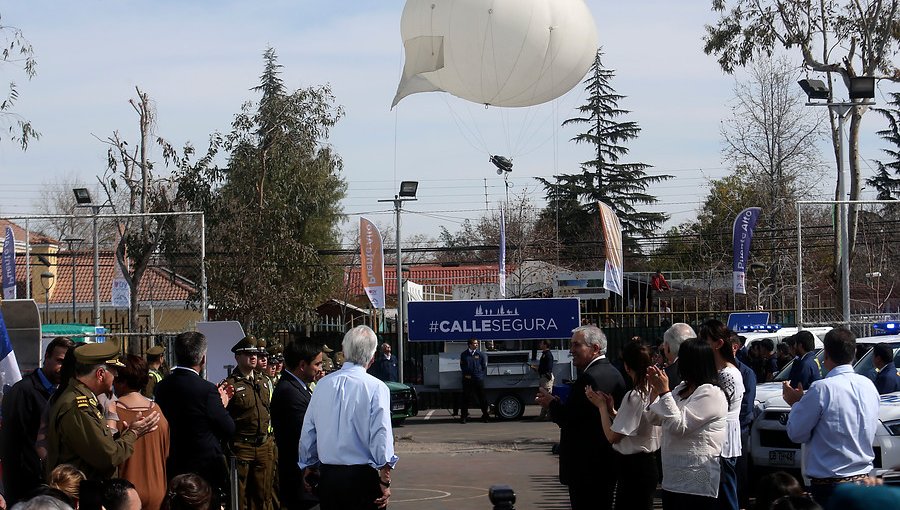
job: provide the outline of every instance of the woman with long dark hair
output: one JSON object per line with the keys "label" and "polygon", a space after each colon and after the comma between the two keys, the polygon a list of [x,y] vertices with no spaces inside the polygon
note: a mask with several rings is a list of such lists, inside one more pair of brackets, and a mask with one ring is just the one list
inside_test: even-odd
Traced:
{"label": "woman with long dark hair", "polygon": [[719,384],[712,348],[704,340],[690,339],[681,344],[678,357],[682,382],[671,391],[668,385],[668,378],[664,370],[653,366],[648,367],[648,379],[651,390],[650,399],[660,396],[649,408],[653,422],[662,426],[662,431],[663,509],[668,510],[687,509],[696,510],[711,510],[717,508],[720,472],[719,458],[725,438],[726,419],[728,411],[728,401]]}
{"label": "woman with long dark hair", "polygon": [[658,478],[656,457],[659,446],[659,428],[651,423],[647,407],[650,403],[650,388],[647,378],[647,370],[651,363],[651,353],[649,348],[639,343],[631,342],[624,347],[622,357],[626,374],[631,378],[633,389],[626,393],[618,410],[614,410],[614,402],[611,395],[594,391],[589,385],[584,389],[589,400],[599,409],[604,433],[614,450],[622,454],[618,472],[615,499],[617,509],[652,509]]}
{"label": "woman with long dark hair", "polygon": [[744,391],[743,379],[738,368],[730,338],[733,333],[719,320],[707,320],[700,329],[699,337],[708,343],[713,350],[714,357],[720,385],[725,391],[728,401],[728,413],[726,423],[726,437],[721,456],[721,466],[720,489],[718,499],[722,510],[739,510],[736,463],[742,452],[741,441],[740,412]]}

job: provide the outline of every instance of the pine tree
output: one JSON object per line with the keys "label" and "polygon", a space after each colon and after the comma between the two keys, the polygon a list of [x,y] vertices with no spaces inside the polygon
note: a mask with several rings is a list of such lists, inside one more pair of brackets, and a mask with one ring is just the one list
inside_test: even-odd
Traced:
{"label": "pine tree", "polygon": [[564,121],[562,125],[587,125],[587,130],[571,139],[577,144],[588,144],[594,147],[593,158],[582,163],[580,173],[556,175],[553,181],[541,178],[548,203],[543,215],[544,221],[559,221],[560,243],[568,247],[566,255],[577,259],[592,258],[587,247],[573,248],[572,243],[594,239],[591,225],[596,225],[598,213],[596,202],[601,201],[611,206],[616,213],[623,227],[623,239],[628,251],[639,251],[636,244],[637,238],[653,233],[667,218],[666,214],[639,211],[636,206],[654,204],[659,200],[646,190],[652,185],[672,178],[667,175],[647,175],[650,164],[623,162],[629,151],[625,143],[638,137],[641,129],[635,121],[618,121],[631,112],[618,107],[618,102],[626,97],[616,93],[611,84],[616,72],[603,67],[601,59],[603,54],[600,48],[584,83],[588,96],[587,103],[578,108],[579,116]]}
{"label": "pine tree", "polygon": [[867,184],[874,187],[878,192],[878,200],[887,200],[900,198],[900,93],[895,92],[891,94],[892,99],[889,103],[894,108],[886,109],[876,109],[888,122],[888,128],[877,132],[882,139],[889,144],[890,148],[883,148],[882,151],[892,159],[888,162],[876,161],[877,171],[873,177],[866,180]]}

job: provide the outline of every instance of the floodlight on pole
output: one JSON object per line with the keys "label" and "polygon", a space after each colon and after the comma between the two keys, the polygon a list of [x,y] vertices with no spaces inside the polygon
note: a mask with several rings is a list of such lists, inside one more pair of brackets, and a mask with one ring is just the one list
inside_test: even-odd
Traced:
{"label": "floodlight on pole", "polygon": [[108,207],[110,204],[94,204],[87,188],[75,188],[73,191],[76,201],[76,207],[81,207],[90,208],[92,213],[93,260],[93,324],[96,328],[100,326],[99,285],[99,240],[97,218],[102,207]]}
{"label": "floodlight on pole", "polygon": [[[869,99],[874,98],[874,78],[868,77],[845,77],[850,101],[846,102],[831,102],[831,90],[820,80],[801,79],[798,83],[810,99],[806,106],[827,106],[832,113],[838,117],[838,143],[837,152],[838,166],[837,197],[839,201],[847,200],[846,183],[844,160],[844,122],[854,109],[860,106],[871,106],[874,102],[864,101],[851,101],[855,99]],[[850,271],[849,258],[849,203],[838,204],[839,216],[840,256],[843,322],[849,326],[850,322],[850,286],[849,275]],[[798,306],[802,306],[801,264],[798,264],[798,283],[797,287],[798,301]],[[827,102],[814,102],[823,99]]]}
{"label": "floodlight on pole", "polygon": [[397,296],[397,346],[399,362],[399,378],[401,383],[404,382],[404,355],[403,332],[404,321],[403,300],[402,263],[400,211],[401,213],[402,203],[406,201],[416,201],[416,194],[418,186],[418,181],[402,181],[397,195],[392,199],[378,200],[378,202],[388,202],[393,203],[395,211],[396,231],[396,274]]}

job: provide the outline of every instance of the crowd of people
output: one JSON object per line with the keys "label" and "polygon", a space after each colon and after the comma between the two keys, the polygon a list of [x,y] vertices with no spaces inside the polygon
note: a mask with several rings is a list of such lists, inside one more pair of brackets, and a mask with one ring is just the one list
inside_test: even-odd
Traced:
{"label": "crowd of people", "polygon": [[[283,347],[267,345],[265,340],[246,336],[231,348],[235,358],[234,370],[218,386],[201,377],[206,364],[207,340],[200,332],[178,334],[172,345],[175,365],[169,374],[162,368],[163,346],[149,348],[146,358],[134,355],[121,356],[116,343],[74,343],[63,336],[49,342],[42,365],[6,391],[2,405],[3,424],[0,433],[3,469],[3,490],[0,507],[105,510],[206,510],[224,508],[259,510],[319,508],[323,509],[384,508],[390,497],[390,473],[395,463],[388,388],[366,370],[375,360],[377,337],[371,329],[362,325],[346,333],[343,343],[343,365],[334,376],[324,380],[326,345],[296,340]],[[389,349],[383,346],[376,371],[396,378],[396,360],[391,360]],[[355,492],[348,494],[346,482],[366,490]]]}
{"label": "crowd of people", "polygon": [[[716,320],[708,320],[696,331],[685,323],[674,324],[665,332],[660,350],[655,353],[637,337],[623,347],[621,369],[606,357],[607,340],[601,329],[587,324],[573,331],[570,352],[579,374],[566,401],[541,388],[536,400],[560,428],[560,482],[567,486],[572,509],[651,509],[661,476],[663,509],[750,509],[746,458],[757,381],[772,380],[767,374],[775,368],[772,343],[746,346],[744,339]],[[856,484],[872,485],[873,443],[878,417],[879,392],[872,380],[855,373],[851,368],[856,349],[855,337],[848,329],[836,328],[824,337],[824,379],[815,364],[814,337],[803,330],[788,341],[794,355],[790,381],[783,382],[783,397],[791,407],[786,427],[791,441],[804,444],[805,474],[811,480],[807,491],[790,474],[779,472],[758,482],[754,509],[856,508],[847,502],[873,496],[869,493],[855,494]],[[883,358],[876,367],[895,374],[891,352],[875,353]]]}

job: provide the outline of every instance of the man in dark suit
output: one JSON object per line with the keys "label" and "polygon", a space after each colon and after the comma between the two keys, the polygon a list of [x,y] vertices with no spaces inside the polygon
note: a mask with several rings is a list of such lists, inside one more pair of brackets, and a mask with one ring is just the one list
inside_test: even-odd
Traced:
{"label": "man in dark suit", "polygon": [[3,423],[0,432],[0,451],[3,463],[3,482],[7,504],[10,508],[40,486],[44,481],[43,469],[35,444],[42,416],[47,408],[49,399],[60,383],[62,363],[69,349],[73,347],[72,341],[64,337],[57,337],[48,344],[45,352],[42,366],[25,376],[8,390],[2,400],[2,411]]}
{"label": "man in dark suit", "polygon": [[462,390],[461,423],[466,423],[468,416],[468,408],[471,397],[475,396],[482,411],[482,421],[487,422],[489,419],[487,402],[484,390],[484,377],[486,373],[487,357],[479,348],[479,341],[473,338],[468,341],[467,349],[460,354],[460,366],[462,374]]}
{"label": "man in dark suit", "polygon": [[[169,422],[171,448],[167,464],[167,475],[170,479],[178,474],[195,473],[204,478],[212,488],[215,498],[224,498],[228,493],[227,466],[222,444],[234,435],[235,423],[225,408],[233,393],[233,388],[227,385],[217,386],[199,376],[206,363],[207,342],[204,335],[198,332],[185,332],[176,337],[173,350],[177,366],[156,387],[156,402]],[[221,499],[218,503],[224,503],[228,499]]]}
{"label": "man in dark suit", "polygon": [[560,482],[567,485],[572,509],[611,509],[616,476],[615,453],[603,432],[599,411],[586,397],[585,388],[589,386],[595,390],[611,394],[618,408],[625,393],[625,383],[620,373],[606,358],[607,339],[602,331],[595,326],[584,326],[574,329],[570,347],[572,362],[580,372],[565,403],[542,389],[535,400],[542,406],[549,409],[551,420],[560,426],[559,463]]}
{"label": "man in dark suit", "polygon": [[900,378],[893,360],[894,356],[893,348],[888,343],[879,343],[873,349],[873,365],[878,371],[875,377],[875,385],[880,395],[900,391]]}
{"label": "man in dark suit", "polygon": [[796,357],[790,373],[790,386],[796,389],[802,387],[803,391],[809,388],[813,382],[821,378],[821,373],[816,360],[814,337],[809,331],[803,330],[785,340],[790,341],[792,346],[792,351]]}
{"label": "man in dark suit", "polygon": [[399,369],[398,360],[392,356],[392,350],[391,345],[385,342],[380,347],[380,353],[370,367],[368,373],[381,380],[387,382],[399,382]]}
{"label": "man in dark suit", "polygon": [[312,495],[304,491],[302,480],[302,471],[298,465],[300,436],[304,418],[311,398],[310,385],[322,369],[323,357],[322,347],[309,341],[294,340],[285,347],[285,368],[275,389],[271,403],[271,420],[278,452],[278,477],[280,481],[279,496],[282,507],[291,510],[306,510],[316,505],[317,501]]}

